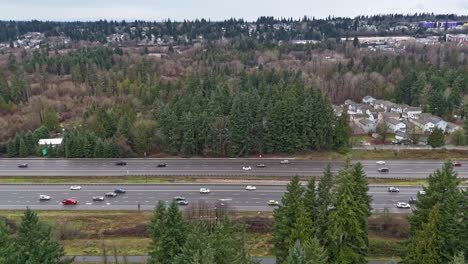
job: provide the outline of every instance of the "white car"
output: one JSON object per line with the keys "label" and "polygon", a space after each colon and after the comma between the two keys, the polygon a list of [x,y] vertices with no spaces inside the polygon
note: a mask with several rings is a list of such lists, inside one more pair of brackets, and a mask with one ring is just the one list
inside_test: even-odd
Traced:
{"label": "white car", "polygon": [[285,160],[280,161],[280,164],[289,164],[290,163],[289,160],[285,159]]}
{"label": "white car", "polygon": [[380,165],[384,165],[387,163],[384,161],[377,161],[376,164]]}
{"label": "white car", "polygon": [[423,190],[420,190],[418,193],[421,195],[425,195],[427,193]]}
{"label": "white car", "polygon": [[39,200],[44,201],[49,200],[52,198],[50,196],[46,195],[39,195]]}
{"label": "white car", "polygon": [[253,169],[249,166],[243,166],[243,170],[245,171],[249,171]]}
{"label": "white car", "polygon": [[81,186],[75,185],[74,185],[70,187],[70,190],[81,190]]}
{"label": "white car", "polygon": [[246,190],[256,190],[256,187],[251,185],[247,185],[249,186],[246,186]]}
{"label": "white car", "polygon": [[398,202],[396,206],[398,207],[396,208],[402,208],[407,209],[411,208],[409,204],[404,202]]}
{"label": "white car", "polygon": [[266,203],[270,206],[278,206],[279,204],[279,202],[275,200],[270,200]]}
{"label": "white car", "polygon": [[109,192],[105,193],[105,196],[108,197],[116,197],[117,195],[117,193],[113,192]]}
{"label": "white car", "polygon": [[210,189],[206,188],[200,188],[200,193],[202,194],[206,194],[210,193]]}

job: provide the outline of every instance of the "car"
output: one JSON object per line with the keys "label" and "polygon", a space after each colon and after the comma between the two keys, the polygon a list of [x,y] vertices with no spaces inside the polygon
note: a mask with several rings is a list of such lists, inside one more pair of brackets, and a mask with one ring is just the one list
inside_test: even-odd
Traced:
{"label": "car", "polygon": [[407,203],[412,204],[416,203],[417,199],[416,197],[410,197],[409,202]]}
{"label": "car", "polygon": [[409,209],[411,208],[410,204],[403,202],[398,202],[396,206],[397,206],[397,208]]}
{"label": "car", "polygon": [[291,162],[289,160],[285,159],[286,160],[282,160],[281,159],[280,164],[288,164]]}
{"label": "car", "polygon": [[453,162],[453,166],[457,167],[461,167],[463,165],[459,162]]}
{"label": "car", "polygon": [[173,198],[175,201],[179,201],[186,200],[186,198],[181,196],[176,196]]}
{"label": "car", "polygon": [[160,163],[156,166],[159,167],[165,167],[168,165],[165,163]]}
{"label": "car", "polygon": [[28,166],[28,164],[26,163],[21,163],[23,164],[19,164],[18,167],[21,168],[27,168]]}
{"label": "car", "polygon": [[266,167],[265,164],[257,164],[256,167],[261,168],[265,168]]}
{"label": "car", "polygon": [[399,192],[400,190],[398,188],[394,187],[389,187],[388,190],[388,192]]}
{"label": "car", "polygon": [[121,188],[118,188],[114,190],[114,193],[118,194],[122,194],[126,193],[126,190],[125,190]]}
{"label": "car", "polygon": [[402,143],[402,142],[397,140],[393,140],[392,139],[391,144],[396,145],[401,145]]}
{"label": "car", "polygon": [[81,190],[81,186],[75,185],[74,185],[70,187],[70,190]]}
{"label": "car", "polygon": [[389,169],[385,167],[383,168],[379,168],[378,171],[380,173],[388,173],[389,171]]}
{"label": "car", "polygon": [[270,200],[266,203],[270,206],[278,206],[279,204],[279,202],[275,200]]}
{"label": "car", "polygon": [[180,200],[176,202],[178,203],[176,204],[181,205],[188,205],[188,201],[186,200]]}
{"label": "car", "polygon": [[117,193],[113,192],[108,192],[104,195],[107,197],[116,197],[117,195]]}
{"label": "car", "polygon": [[200,188],[200,193],[202,194],[206,194],[210,193],[210,189],[206,188]]}
{"label": "car", "polygon": [[256,190],[256,187],[251,185],[247,185],[249,186],[246,186],[246,190]]}
{"label": "car", "polygon": [[387,163],[384,161],[377,161],[376,164],[380,165],[384,165]]}
{"label": "car", "polygon": [[253,169],[249,166],[243,166],[243,168],[241,168],[245,171],[249,171]]}
{"label": "car", "polygon": [[421,195],[425,195],[426,193],[426,191],[422,190],[421,190],[417,192]]}
{"label": "car", "polygon": [[102,196],[95,196],[91,199],[94,201],[103,201],[106,199]]}
{"label": "car", "polygon": [[62,202],[63,205],[74,205],[78,204],[78,201],[76,199],[72,199],[68,198],[69,199],[64,199]]}
{"label": "car", "polygon": [[124,166],[128,164],[124,161],[119,161],[114,164],[118,166]]}
{"label": "car", "polygon": [[46,201],[51,199],[51,197],[47,195],[39,195],[39,200],[42,201]]}

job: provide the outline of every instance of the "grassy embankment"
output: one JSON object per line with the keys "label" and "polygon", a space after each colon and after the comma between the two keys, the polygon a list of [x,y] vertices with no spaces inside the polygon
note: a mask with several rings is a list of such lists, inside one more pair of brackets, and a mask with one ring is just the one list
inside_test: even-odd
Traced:
{"label": "grassy embankment", "polygon": [[[113,254],[122,255],[146,255],[149,241],[146,235],[146,226],[151,216],[151,212],[109,211],[38,211],[39,218],[53,227],[55,231],[55,236],[62,241],[67,255],[92,255],[101,256],[104,248],[111,258]],[[374,215],[369,218],[370,259],[387,259],[397,256],[401,248],[399,242],[406,237],[408,226],[405,215]],[[252,256],[272,256],[272,250],[271,239],[272,215],[271,211],[262,213],[239,213],[232,217],[236,221],[246,223],[248,232],[246,242]],[[24,212],[18,211],[0,211],[0,216],[7,218],[10,224],[16,225]]]}

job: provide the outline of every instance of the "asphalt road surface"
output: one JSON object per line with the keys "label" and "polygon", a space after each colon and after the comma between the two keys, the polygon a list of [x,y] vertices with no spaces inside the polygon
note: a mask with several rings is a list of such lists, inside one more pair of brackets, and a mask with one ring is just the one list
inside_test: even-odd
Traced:
{"label": "asphalt road surface", "polygon": [[[143,185],[131,184],[122,186],[111,184],[81,185],[82,190],[70,190],[70,185],[54,184],[35,185],[21,184],[17,185],[0,185],[0,209],[23,209],[27,207],[38,210],[137,210],[140,203],[140,210],[152,210],[159,200],[170,202],[176,196],[184,196],[189,203],[195,203],[199,201],[205,201],[213,207],[220,200],[229,205],[232,209],[242,211],[271,211],[275,207],[267,205],[268,200],[280,201],[283,194],[286,189],[285,185],[256,185],[257,190],[246,190],[246,185],[232,184],[175,184]],[[400,193],[389,193],[386,186],[371,187],[369,191],[373,198],[372,208],[379,211],[388,208],[391,212],[402,213],[409,213],[411,209],[396,209],[396,202],[406,202],[422,188],[416,187],[400,187]],[[101,202],[92,201],[92,196],[104,196],[105,192],[110,192],[120,187],[124,188],[127,192],[114,198],[107,198]],[[78,200],[78,205],[62,205],[61,202],[67,198],[73,198]],[[51,196],[51,201],[39,201],[39,194]],[[210,194],[200,194],[199,190],[203,187],[211,190]]]}
{"label": "asphalt road surface", "polygon": [[[317,176],[321,175],[327,164],[331,164],[333,171],[337,171],[343,165],[343,161],[315,161],[290,159],[290,164],[280,164],[280,159],[122,159],[128,163],[124,166],[119,166],[114,163],[122,160],[99,159],[0,159],[0,176],[109,176],[142,175],[182,176],[187,175],[198,176],[243,176],[247,175],[264,176]],[[385,165],[378,165],[374,160],[361,161],[368,177],[395,178],[425,178],[436,169],[442,167],[443,161],[433,160],[416,161],[412,160],[388,160]],[[460,167],[455,167],[460,177],[468,178],[468,162]],[[389,169],[389,173],[380,173],[376,170],[384,166]],[[18,164],[27,163],[28,168],[19,168]],[[167,163],[166,167],[156,167],[160,163]],[[260,164],[265,164],[264,169],[256,166]],[[252,168],[250,170],[243,170],[243,166]]]}

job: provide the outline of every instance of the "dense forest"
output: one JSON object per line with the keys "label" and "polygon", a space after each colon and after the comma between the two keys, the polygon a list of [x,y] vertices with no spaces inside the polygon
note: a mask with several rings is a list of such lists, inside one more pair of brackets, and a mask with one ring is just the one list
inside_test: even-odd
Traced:
{"label": "dense forest", "polygon": [[[36,144],[38,136],[64,136],[65,144],[59,148],[49,148],[47,155],[53,157],[113,157],[163,153],[190,155],[239,156],[255,154],[306,152],[312,150],[346,150],[349,146],[349,130],[345,116],[339,119],[335,115],[331,104],[341,104],[347,99],[359,101],[366,95],[416,106],[452,122],[457,117],[467,117],[464,96],[468,91],[468,47],[447,43],[428,45],[411,42],[396,52],[371,51],[357,41],[344,41],[332,38],[313,44],[297,45],[293,44],[271,45],[254,38],[245,38],[216,42],[210,42],[184,48],[92,45],[68,49],[54,49],[47,46],[34,50],[14,49],[0,55],[0,140],[0,152],[12,157],[43,154]],[[279,21],[260,18],[263,23]],[[164,54],[157,58],[151,54]]]}
{"label": "dense forest", "polygon": [[[468,21],[468,16],[446,15],[438,15],[426,13],[405,15],[399,14],[360,16],[354,18],[334,17],[329,17],[321,19],[305,16],[301,19],[285,18],[278,19],[273,17],[259,17],[256,21],[251,22],[240,19],[231,19],[223,21],[211,21],[204,19],[180,22],[168,20],[161,22],[135,21],[110,21],[102,20],[94,22],[77,22],[29,21],[0,21],[0,42],[10,42],[21,38],[21,36],[29,32],[40,32],[49,37],[56,36],[66,36],[75,41],[97,41],[103,43],[107,43],[107,36],[117,33],[127,33],[130,40],[149,38],[153,35],[157,38],[172,38],[177,44],[191,42],[199,37],[212,41],[224,38],[241,38],[250,37],[264,43],[299,39],[318,40],[326,38],[333,38],[350,37],[358,35],[387,35],[426,34],[422,28],[394,28],[399,25],[406,25],[423,21]],[[370,25],[376,28],[370,32],[362,29],[361,25]]]}

